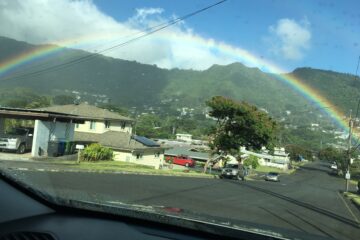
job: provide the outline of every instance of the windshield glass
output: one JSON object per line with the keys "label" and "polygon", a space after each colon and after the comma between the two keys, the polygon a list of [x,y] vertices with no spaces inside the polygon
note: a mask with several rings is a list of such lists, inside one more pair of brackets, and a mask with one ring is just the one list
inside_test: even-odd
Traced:
{"label": "windshield glass", "polygon": [[19,128],[12,128],[14,129],[10,129],[9,131],[5,132],[10,135],[26,135],[28,132],[28,130]]}
{"label": "windshield glass", "polygon": [[[208,223],[231,226],[239,230],[249,229],[299,239],[308,234],[316,238],[360,239],[360,221],[358,184],[360,173],[360,0],[333,1],[317,0],[250,0],[189,0],[181,1],[153,0],[109,1],[88,0],[0,0],[0,169],[52,199],[75,200],[109,206],[135,208],[188,219],[195,218]],[[6,134],[23,135],[28,131],[23,128],[31,128],[31,135],[8,141]]]}

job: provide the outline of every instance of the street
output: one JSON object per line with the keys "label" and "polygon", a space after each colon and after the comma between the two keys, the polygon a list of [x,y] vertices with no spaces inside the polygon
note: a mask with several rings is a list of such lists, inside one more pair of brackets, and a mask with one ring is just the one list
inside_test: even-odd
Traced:
{"label": "street", "polygon": [[306,164],[293,174],[280,176],[280,182],[267,182],[262,180],[242,181],[215,179],[121,174],[82,173],[68,172],[26,171],[11,170],[19,178],[29,184],[53,194],[69,198],[89,201],[104,202],[112,204],[121,203],[170,207],[184,209],[184,211],[216,217],[225,218],[231,222],[253,223],[286,229],[318,235],[336,239],[360,239],[359,216],[359,210],[350,202],[342,197],[340,191],[344,190],[345,184],[344,180],[330,175],[328,166],[320,162]]}

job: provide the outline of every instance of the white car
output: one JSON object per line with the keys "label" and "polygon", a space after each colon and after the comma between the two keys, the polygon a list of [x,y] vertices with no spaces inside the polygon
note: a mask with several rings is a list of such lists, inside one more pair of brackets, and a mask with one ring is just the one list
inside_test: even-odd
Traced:
{"label": "white car", "polygon": [[331,169],[335,170],[339,169],[337,167],[337,164],[336,163],[332,163],[330,167]]}

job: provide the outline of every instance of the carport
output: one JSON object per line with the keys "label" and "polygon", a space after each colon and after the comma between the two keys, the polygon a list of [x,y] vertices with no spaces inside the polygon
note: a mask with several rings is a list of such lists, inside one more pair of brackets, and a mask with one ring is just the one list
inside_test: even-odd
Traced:
{"label": "carport", "polygon": [[76,115],[66,114],[54,112],[30,109],[14,108],[0,107],[0,134],[3,134],[5,129],[5,119],[12,119],[31,120],[35,121],[33,138],[31,154],[32,157],[47,156],[48,154],[49,143],[57,141],[71,141],[73,140],[75,124],[83,124],[87,119]]}

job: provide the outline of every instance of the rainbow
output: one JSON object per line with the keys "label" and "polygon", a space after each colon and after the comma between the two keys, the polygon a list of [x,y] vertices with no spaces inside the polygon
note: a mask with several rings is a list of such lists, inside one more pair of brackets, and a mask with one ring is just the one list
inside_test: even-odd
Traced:
{"label": "rainbow", "polygon": [[[211,50],[215,53],[224,57],[233,62],[238,61],[243,63],[248,66],[258,67],[265,72],[275,73],[277,79],[290,87],[309,101],[312,102],[332,119],[334,123],[344,131],[348,133],[348,122],[346,119],[345,114],[336,107],[316,90],[307,85],[298,78],[290,74],[279,74],[286,72],[284,69],[245,50],[225,43],[216,41],[211,39],[207,40],[199,36],[194,35],[190,33],[180,35],[166,31],[151,35],[151,40],[159,42],[171,41],[175,45],[177,44],[194,47],[200,50]],[[94,46],[93,43],[100,43],[98,46],[108,44],[110,40],[116,40],[110,42],[119,43],[120,33],[113,33],[111,34],[101,34],[86,36],[79,38],[60,41],[50,45],[44,45],[27,52],[21,54],[8,59],[4,62],[0,62],[0,79],[15,70],[25,65],[50,56],[59,52],[66,48],[84,48],[84,46]]]}

